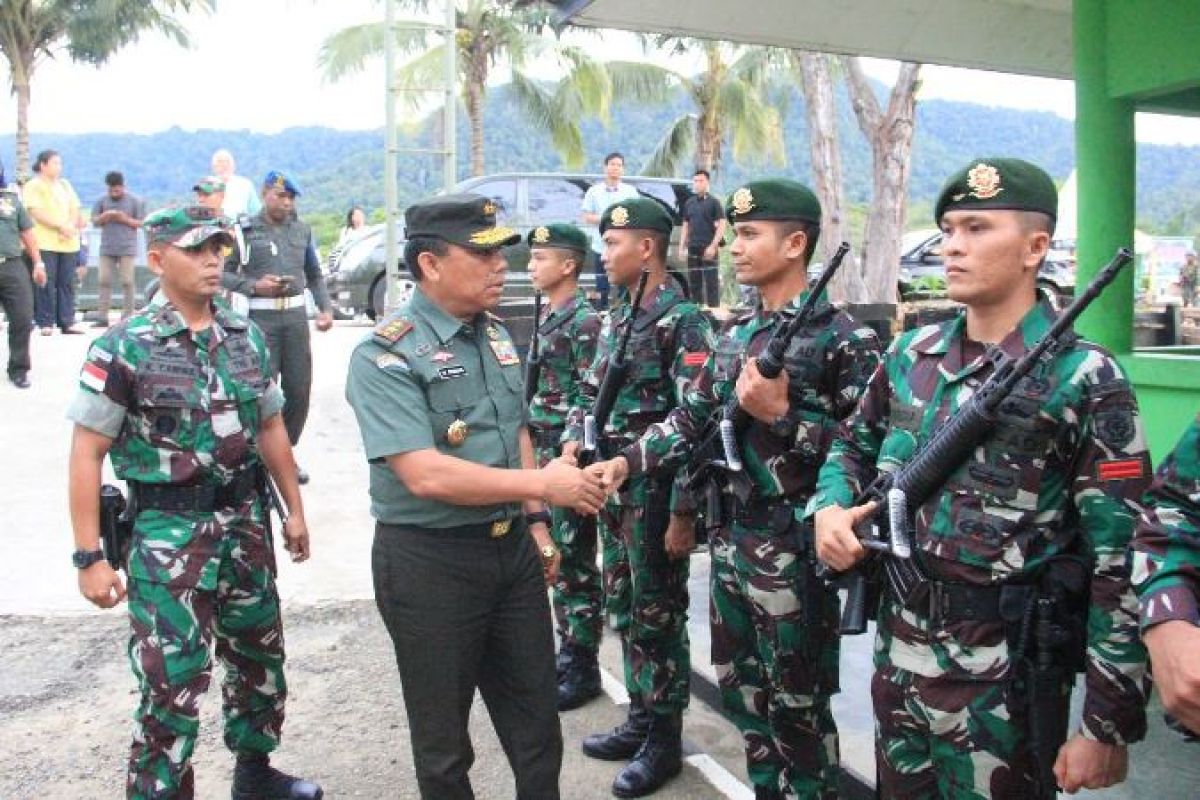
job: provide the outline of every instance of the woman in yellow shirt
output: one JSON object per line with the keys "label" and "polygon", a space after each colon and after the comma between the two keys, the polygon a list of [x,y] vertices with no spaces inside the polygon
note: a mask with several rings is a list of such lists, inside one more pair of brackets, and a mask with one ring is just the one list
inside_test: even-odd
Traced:
{"label": "woman in yellow shirt", "polygon": [[45,285],[35,290],[35,323],[43,335],[51,335],[55,324],[66,334],[82,334],[82,330],[75,327],[75,269],[80,248],[80,230],[85,227],[78,197],[69,182],[62,177],[63,163],[60,154],[53,150],[44,150],[38,154],[34,165],[35,175],[23,188],[23,202],[34,222],[34,234],[43,257],[47,276]]}

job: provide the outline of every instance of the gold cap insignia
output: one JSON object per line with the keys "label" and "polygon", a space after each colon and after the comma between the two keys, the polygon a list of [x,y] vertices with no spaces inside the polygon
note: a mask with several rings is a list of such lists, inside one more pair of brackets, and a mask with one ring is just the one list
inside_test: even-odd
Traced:
{"label": "gold cap insignia", "polygon": [[967,185],[974,197],[981,200],[993,198],[1002,191],[1000,174],[996,168],[984,163],[979,163],[968,172],[967,179]]}
{"label": "gold cap insignia", "polygon": [[497,209],[495,203],[490,200],[487,200],[482,207],[482,212],[487,215],[494,215]]}
{"label": "gold cap insignia", "polygon": [[734,214],[741,215],[748,213],[755,207],[754,198],[750,189],[746,187],[742,187],[735,191],[731,198],[731,204]]}
{"label": "gold cap insignia", "polygon": [[623,206],[617,206],[611,211],[610,220],[612,225],[618,227],[623,227],[629,224],[630,217],[628,209]]}
{"label": "gold cap insignia", "polygon": [[286,189],[286,178],[282,175],[277,175],[274,180],[273,186],[278,189]]}
{"label": "gold cap insignia", "polygon": [[446,440],[449,445],[453,447],[461,446],[466,440],[469,434],[469,427],[467,423],[460,419],[455,419],[448,427],[446,433]]}
{"label": "gold cap insignia", "polygon": [[544,244],[550,241],[550,231],[545,227],[538,227],[534,232],[532,238],[533,243]]}

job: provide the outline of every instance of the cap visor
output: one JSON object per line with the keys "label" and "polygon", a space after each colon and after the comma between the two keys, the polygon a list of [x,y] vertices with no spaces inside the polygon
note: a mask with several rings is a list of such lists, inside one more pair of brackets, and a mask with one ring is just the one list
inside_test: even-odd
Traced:
{"label": "cap visor", "polygon": [[168,240],[172,245],[182,248],[191,248],[198,247],[214,237],[221,237],[222,243],[228,246],[233,246],[235,242],[233,235],[225,228],[213,226],[203,226],[205,227],[193,228],[172,240]]}

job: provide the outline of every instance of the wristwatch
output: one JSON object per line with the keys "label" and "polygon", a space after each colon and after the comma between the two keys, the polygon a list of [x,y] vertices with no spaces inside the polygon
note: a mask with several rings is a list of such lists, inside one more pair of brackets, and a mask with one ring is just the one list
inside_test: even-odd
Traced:
{"label": "wristwatch", "polygon": [[102,550],[98,549],[93,551],[77,550],[72,553],[72,562],[75,567],[79,569],[85,569],[89,567],[93,564],[104,559],[104,554]]}
{"label": "wristwatch", "polygon": [[552,520],[551,514],[546,509],[534,512],[528,512],[524,514],[524,519],[527,526],[531,526],[536,523],[543,523],[550,527]]}

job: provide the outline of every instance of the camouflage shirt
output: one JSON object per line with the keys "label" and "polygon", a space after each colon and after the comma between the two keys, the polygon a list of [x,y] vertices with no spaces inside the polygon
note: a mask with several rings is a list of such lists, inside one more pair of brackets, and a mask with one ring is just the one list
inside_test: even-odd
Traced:
{"label": "camouflage shirt", "polygon": [[261,421],[281,411],[284,397],[270,376],[267,347],[261,331],[251,321],[215,303],[213,322],[207,330],[193,333],[177,310],[159,295],[146,308],[108,330],[92,344],[81,372],[79,391],[67,415],[79,424],[115,440],[109,454],[118,478],[148,483],[223,484],[242,469],[258,462],[256,443]]}
{"label": "camouflage shirt", "polygon": [[[754,420],[739,441],[745,468],[759,497],[786,497],[797,503],[805,501],[815,485],[816,475],[839,423],[853,411],[866,383],[880,361],[880,344],[874,332],[828,304],[821,304],[805,328],[792,339],[785,354],[789,407],[783,430]],[[685,391],[681,403],[663,423],[651,426],[640,440],[623,450],[633,473],[674,465],[691,456],[695,445],[709,432],[709,423],[734,393],[735,382],[746,357],[759,356],[776,327],[791,319],[808,297],[807,290],[778,313],[768,313],[760,306],[736,319],[720,338],[713,354]]]}
{"label": "camouflage shirt", "polygon": [[[1087,622],[1085,733],[1104,742],[1135,741],[1145,732],[1145,651],[1137,632],[1137,605],[1130,585],[1126,551],[1149,475],[1149,458],[1134,396],[1125,375],[1111,355],[1092,343],[1077,341],[1025,378],[1002,406],[993,433],[926,503],[914,510],[914,551],[932,579],[982,586],[1031,577],[1050,558],[1069,547],[1077,530],[1094,559]],[[993,369],[980,345],[966,341],[964,315],[953,320],[906,333],[891,346],[853,416],[844,424],[819,475],[817,491],[809,505],[809,514],[834,503],[848,508],[877,470],[894,471],[909,459],[917,447],[966,403]],[[1010,676],[1011,658],[1001,622],[956,622],[932,629],[927,617],[886,601],[881,609],[875,661],[929,677],[999,681]],[[1018,357],[1049,329],[1055,314],[1046,301],[1038,303],[999,345],[1010,357]]]}
{"label": "camouflage shirt", "polygon": [[579,387],[585,372],[594,358],[601,319],[588,303],[583,292],[578,289],[572,298],[560,308],[551,309],[536,331],[541,365],[536,393],[530,403],[529,416],[530,427],[536,429],[562,428],[565,424],[567,415],[572,407],[581,404]]}
{"label": "camouflage shirt", "polygon": [[1188,428],[1174,450],[1162,464],[1145,499],[1145,509],[1139,521],[1133,545],[1133,581],[1141,602],[1141,624],[1143,628],[1170,620],[1184,620],[1200,626],[1200,416]]}
{"label": "camouflage shirt", "polygon": [[[696,304],[688,300],[676,279],[668,276],[662,285],[647,288],[648,299],[637,316],[626,356],[630,365],[627,379],[621,387],[604,430],[598,433],[609,441],[608,452],[614,453],[636,442],[651,424],[664,421],[671,409],[682,403],[686,389],[703,367],[713,349],[713,335],[709,321]],[[595,358],[580,387],[580,404],[573,407],[567,417],[568,427],[564,439],[581,441],[584,418],[591,409],[608,369],[609,361],[619,346],[624,331],[630,323],[631,307],[626,303],[612,311],[602,325]]]}

